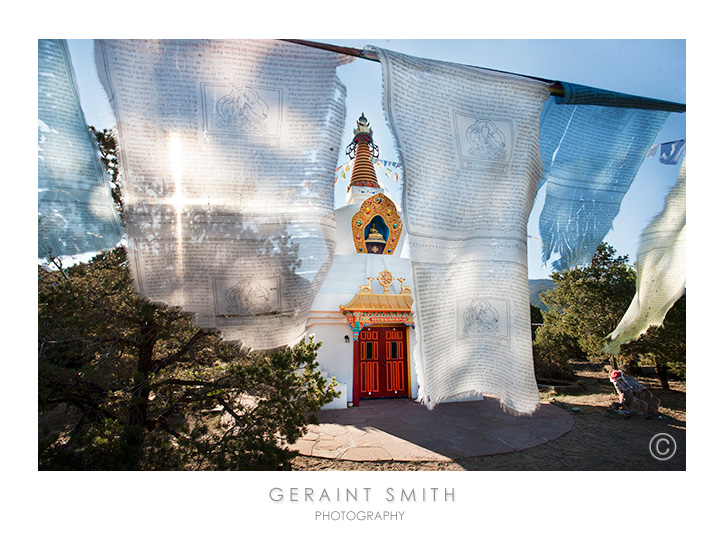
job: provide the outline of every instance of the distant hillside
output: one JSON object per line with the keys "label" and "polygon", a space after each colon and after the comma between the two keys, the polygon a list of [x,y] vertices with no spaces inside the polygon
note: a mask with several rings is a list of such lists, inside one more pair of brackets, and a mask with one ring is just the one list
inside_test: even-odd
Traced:
{"label": "distant hillside", "polygon": [[555,287],[554,281],[547,279],[538,279],[536,280],[529,280],[530,303],[544,311],[547,309],[540,299],[539,294]]}

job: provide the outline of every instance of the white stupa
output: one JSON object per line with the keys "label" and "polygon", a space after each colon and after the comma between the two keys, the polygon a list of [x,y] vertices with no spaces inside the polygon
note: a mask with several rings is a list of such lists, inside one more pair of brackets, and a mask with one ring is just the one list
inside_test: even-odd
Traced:
{"label": "white stupa", "polygon": [[362,114],[354,131],[354,139],[347,149],[348,155],[355,160],[347,189],[346,205],[336,210],[336,246],[330,271],[312,306],[308,323],[308,333],[323,343],[318,353],[318,361],[325,376],[336,379],[341,396],[325,408],[339,408],[357,405],[364,398],[417,398],[417,378],[412,359],[415,336],[412,308],[410,259],[401,256],[406,233],[399,207],[394,200],[384,194],[375,174],[372,158],[377,152],[368,120]]}

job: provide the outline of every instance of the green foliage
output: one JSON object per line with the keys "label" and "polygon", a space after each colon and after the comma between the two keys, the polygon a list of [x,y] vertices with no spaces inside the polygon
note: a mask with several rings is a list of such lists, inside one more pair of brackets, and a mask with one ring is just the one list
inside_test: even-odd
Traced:
{"label": "green foliage", "polygon": [[552,274],[555,288],[541,294],[541,299],[549,310],[543,313],[544,326],[539,330],[534,343],[534,356],[536,360],[536,370],[552,376],[564,374],[570,357],[583,356],[592,359],[600,357],[606,336],[613,331],[628,307],[635,292],[636,276],[633,268],[628,266],[628,256],[616,256],[615,249],[603,242],[596,250],[590,265]]}
{"label": "green foliage", "polygon": [[[628,308],[636,290],[636,274],[632,266],[628,266],[628,256],[617,256],[615,250],[609,244],[603,243],[598,247],[590,266],[553,273],[552,278],[556,287],[541,294],[541,299],[548,309],[543,315],[544,325],[537,330],[534,342],[534,357],[537,376],[545,378],[565,378],[569,359],[576,356],[591,360],[610,359],[617,367],[616,358],[606,355],[602,351],[606,338],[616,327]],[[636,342],[623,346],[621,358],[623,362],[640,361],[658,365],[670,365],[675,370],[681,372],[685,361],[685,297],[668,314],[663,328],[652,328]]]}
{"label": "green foliage", "polygon": [[303,434],[314,413],[335,397],[334,386],[326,386],[316,364],[316,352],[321,344],[312,341],[266,354],[245,354],[235,345],[219,338],[215,333],[195,327],[190,317],[176,309],[149,303],[135,292],[128,272],[125,251],[121,247],[60,272],[38,268],[39,395],[40,418],[62,405],[74,411],[72,425],[40,440],[39,463],[40,469],[277,469],[294,455],[280,444],[293,442]]}
{"label": "green foliage", "polygon": [[581,352],[574,338],[568,335],[561,327],[551,323],[546,323],[537,329],[533,343],[533,351],[535,374],[538,381],[563,380],[571,378],[572,374],[568,367],[569,358],[578,356]]}
{"label": "green foliage", "polygon": [[678,378],[685,379],[686,375],[686,295],[683,295],[671,308],[666,315],[663,325],[659,327],[650,327],[647,332],[637,340],[622,346],[622,352],[635,357],[641,364],[654,366],[663,388],[668,388],[668,373],[670,372]]}
{"label": "green foliage", "polygon": [[[543,323],[543,318],[541,309],[534,305],[530,303],[531,324],[537,324],[533,326],[535,327],[538,325]],[[533,337],[535,334],[535,329],[533,329]]]}
{"label": "green foliage", "polygon": [[123,201],[120,182],[120,169],[118,161],[116,131],[113,129],[103,129],[103,131],[97,130],[94,126],[90,126],[89,129],[97,144],[101,155],[101,161],[107,172],[115,205],[121,215],[123,214]]}

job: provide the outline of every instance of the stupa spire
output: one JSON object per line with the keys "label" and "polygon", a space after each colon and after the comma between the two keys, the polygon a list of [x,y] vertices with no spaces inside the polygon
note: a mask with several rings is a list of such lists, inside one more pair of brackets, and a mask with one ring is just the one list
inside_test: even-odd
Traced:
{"label": "stupa spire", "polygon": [[374,143],[372,136],[373,133],[368,120],[362,113],[354,130],[354,139],[347,147],[346,152],[350,159],[354,158],[353,170],[347,190],[348,192],[353,187],[369,187],[377,189],[381,188],[377,180],[376,175],[372,161],[372,157],[379,157],[379,149]]}

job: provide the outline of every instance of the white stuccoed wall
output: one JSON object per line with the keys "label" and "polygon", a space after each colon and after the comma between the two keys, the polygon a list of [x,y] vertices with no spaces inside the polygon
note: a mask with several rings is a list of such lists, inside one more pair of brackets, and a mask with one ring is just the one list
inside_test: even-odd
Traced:
{"label": "white stuccoed wall", "polygon": [[[411,286],[411,268],[409,259],[395,256],[356,254],[352,249],[349,254],[335,255],[330,272],[313,304],[307,326],[307,335],[315,335],[315,341],[324,343],[317,352],[320,370],[335,378],[340,385],[346,385],[346,402],[342,402],[342,397],[327,405],[325,409],[346,407],[348,402],[352,402],[353,378],[353,339],[352,330],[338,307],[349,302],[359,290],[360,286],[367,283],[366,277],[377,277],[381,271],[387,270],[396,278],[405,278],[405,284]],[[417,398],[417,375],[412,355],[415,344],[415,330],[409,330],[408,352],[411,381],[411,398]],[[374,280],[371,288],[377,293],[382,293],[382,287]],[[399,282],[395,282],[389,292],[400,293]],[[349,336],[349,343],[345,343],[344,336]]]}

